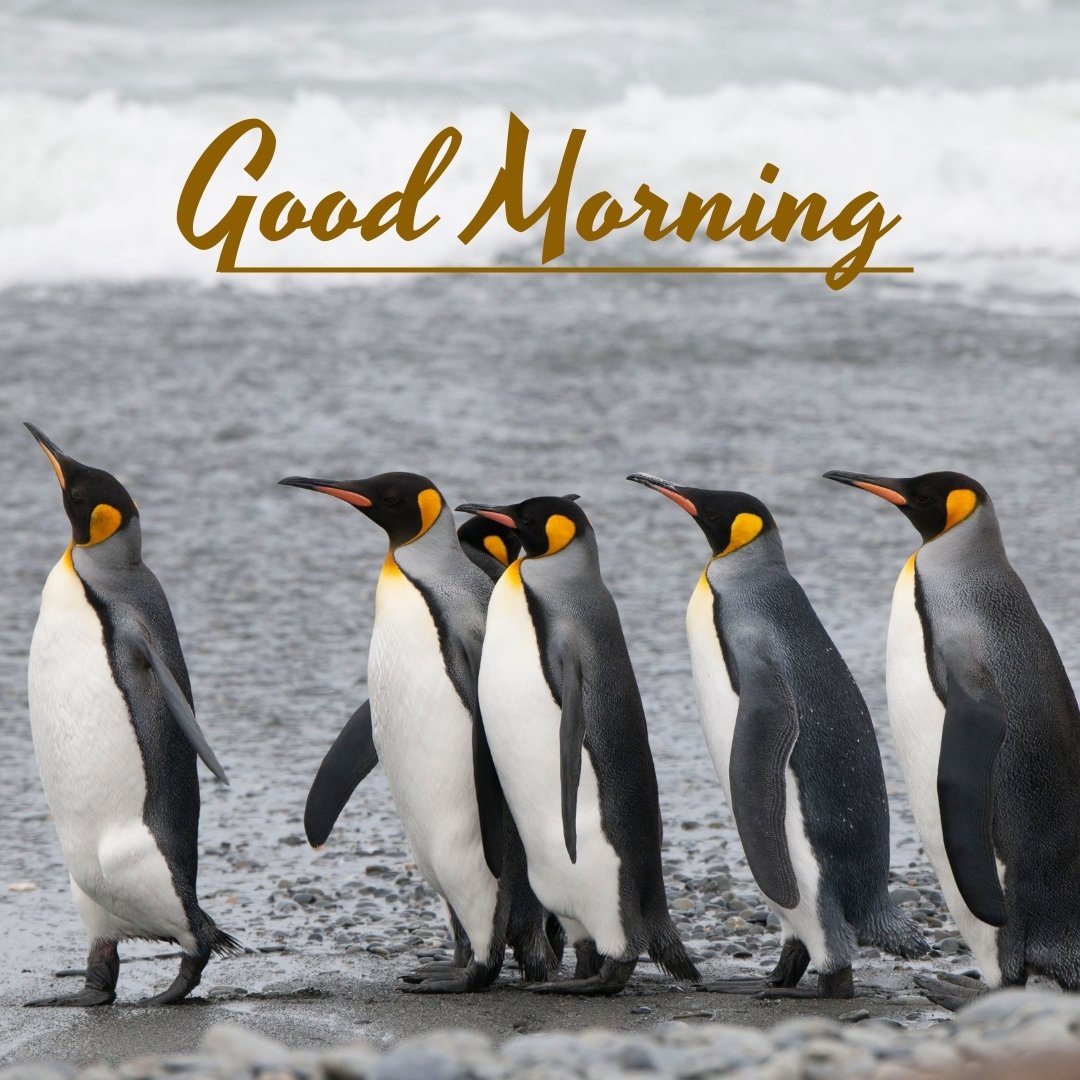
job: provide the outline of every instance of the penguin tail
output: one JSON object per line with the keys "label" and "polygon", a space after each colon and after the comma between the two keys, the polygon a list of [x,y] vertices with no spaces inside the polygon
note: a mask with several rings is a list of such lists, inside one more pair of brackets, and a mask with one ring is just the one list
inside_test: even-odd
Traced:
{"label": "penguin tail", "polygon": [[652,961],[673,978],[696,983],[701,981],[701,976],[693,962],[670,919],[666,919],[648,945],[648,953]]}
{"label": "penguin tail", "polygon": [[212,953],[219,956],[238,955],[254,951],[245,946],[236,939],[219,928],[210,916],[203,912],[205,920],[205,929],[208,934],[210,947]]}
{"label": "penguin tail", "polygon": [[886,902],[870,915],[860,928],[859,943],[865,945],[874,945],[893,955],[905,959],[913,959],[928,955],[930,947],[918,925],[911,916],[890,902]]}
{"label": "penguin tail", "polygon": [[511,941],[514,957],[525,981],[531,983],[546,982],[558,968],[558,959],[544,929],[541,925]]}

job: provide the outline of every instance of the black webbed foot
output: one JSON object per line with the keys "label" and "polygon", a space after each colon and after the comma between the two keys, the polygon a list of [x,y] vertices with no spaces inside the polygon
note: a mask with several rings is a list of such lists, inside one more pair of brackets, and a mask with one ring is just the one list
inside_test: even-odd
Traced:
{"label": "black webbed foot", "polygon": [[852,969],[849,965],[833,973],[819,974],[816,988],[792,986],[768,986],[759,996],[768,999],[791,998],[809,998],[848,999],[854,996]]}
{"label": "black webbed foot", "polygon": [[585,978],[576,978],[563,982],[548,982],[528,985],[525,989],[530,993],[579,995],[588,996],[611,996],[620,992],[626,985],[636,966],[637,960],[621,961],[603,957],[598,973]]}
{"label": "black webbed foot", "polygon": [[115,989],[119,973],[119,960],[116,942],[96,942],[91,947],[87,960],[84,988],[76,993],[34,1000],[25,1003],[25,1007],[91,1007],[111,1004],[115,999]]}
{"label": "black webbed foot", "polygon": [[[488,989],[497,977],[499,969],[495,966],[483,965],[474,962],[463,968],[452,966],[446,972],[432,972],[430,976],[422,976],[411,985],[402,988],[405,993],[440,994],[448,994],[480,992]],[[411,981],[407,976],[406,981]]]}
{"label": "black webbed foot", "polygon": [[153,1006],[173,1004],[182,1000],[201,982],[201,974],[209,960],[211,953],[210,945],[202,946],[196,954],[184,954],[182,958],[179,973],[166,990],[152,997],[139,1002],[139,1006]]}
{"label": "black webbed foot", "polygon": [[915,976],[915,983],[932,1003],[951,1011],[956,1011],[966,1004],[989,992],[989,987],[981,980],[958,974],[941,973],[935,976]]}

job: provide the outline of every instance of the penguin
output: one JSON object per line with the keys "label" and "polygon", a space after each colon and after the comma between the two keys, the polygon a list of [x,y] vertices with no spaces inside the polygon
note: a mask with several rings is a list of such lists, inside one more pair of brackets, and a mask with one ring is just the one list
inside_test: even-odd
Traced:
{"label": "penguin", "polygon": [[643,950],[673,977],[696,981],[700,978],[674,927],[667,908],[660,853],[662,828],[656,780],[642,705],[615,603],[601,579],[594,532],[580,506],[566,498],[542,497],[509,506],[467,504],[457,509],[484,516],[517,532],[525,553],[502,575],[492,592],[479,674],[479,696],[488,742],[499,780],[525,848],[529,881],[541,904],[559,917],[569,941],[579,950],[575,979],[526,987],[540,993],[617,994],[627,983]]}
{"label": "penguin", "polygon": [[[350,717],[323,759],[309,792],[305,808],[305,832],[312,847],[319,848],[325,844],[338,817],[357,786],[377,766],[378,758],[372,737],[370,703],[365,701]],[[520,545],[513,531],[481,517],[471,517],[457,529],[459,543],[466,556],[493,580],[497,580],[517,555]]]}
{"label": "penguin", "polygon": [[[417,865],[425,879],[445,901],[456,944],[454,963],[430,963],[405,976],[409,993],[457,993],[481,990],[491,985],[501,970],[512,912],[517,911],[511,942],[527,979],[542,980],[557,962],[544,931],[543,911],[534,899],[514,891],[526,878],[515,866],[524,856],[504,809],[503,797],[490,756],[479,711],[476,686],[491,578],[465,555],[456,536],[452,513],[433,482],[417,473],[393,472],[349,482],[290,476],[279,483],[322,492],[349,503],[385,530],[390,544],[379,579],[368,663],[369,707],[361,706],[339,738],[345,745],[337,761],[352,753],[359,763],[343,784],[381,762]],[[339,786],[336,798],[343,806],[349,795]]]}
{"label": "penguin", "polygon": [[502,525],[480,516],[472,516],[458,528],[458,538],[461,548],[471,561],[486,573],[495,582],[519,554],[520,544],[514,532]]}
{"label": "penguin", "polygon": [[1027,590],[1007,558],[993,503],[981,484],[960,472],[937,472],[899,479],[831,470],[824,477],[871,492],[897,507],[920,533],[923,543],[902,567],[893,595],[887,643],[886,680],[891,726],[925,851],[939,878],[946,903],[982,972],[983,981],[955,974],[916,980],[933,1002],[953,1010],[989,988],[1023,985],[1030,974],[1045,974],[1067,990],[1080,990],[1080,751],[1080,715],[1073,689],[1052,639]]}
{"label": "penguin", "polygon": [[[906,959],[924,955],[930,950],[913,920],[888,899],[889,813],[881,760],[870,714],[854,679],[799,584],[788,569],[778,528],[766,505],[750,494],[677,485],[648,474],[636,473],[627,478],[661,493],[693,517],[710,543],[712,555],[691,598],[686,619],[696,697],[708,747],[737,826],[751,872],[781,924],[783,943],[777,967],[766,979],[728,979],[701,989],[766,997],[851,998],[855,992],[851,964],[858,945],[873,945]],[[798,985],[809,963],[817,970],[817,987]]]}
{"label": "penguin", "polygon": [[[519,555],[521,546],[515,532],[501,523],[493,521],[481,515],[474,515],[458,528],[458,538],[464,553],[494,581],[498,580],[509,566]],[[578,494],[568,494],[563,497],[572,501],[580,499]]]}
{"label": "penguin", "polygon": [[142,561],[139,512],[133,499],[114,476],[68,457],[34,425],[26,424],[55,470],[73,537],[46,581],[29,654],[28,691],[33,740],[43,787],[70,875],[71,891],[90,940],[85,985],[78,993],[27,1002],[31,1006],[91,1006],[112,1004],[119,972],[118,942],[135,938],[174,942],[183,952],[179,974],[167,989],[141,1004],[155,1005],[179,1002],[195,988],[211,955],[244,951],[199,905],[196,892],[200,799],[196,755],[222,783],[228,780],[194,716],[190,683],[169,605],[158,579]]}

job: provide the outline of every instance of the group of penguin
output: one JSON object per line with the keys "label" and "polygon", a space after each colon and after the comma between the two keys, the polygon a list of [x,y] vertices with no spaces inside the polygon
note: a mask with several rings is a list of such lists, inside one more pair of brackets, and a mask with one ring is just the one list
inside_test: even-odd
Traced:
{"label": "group of penguin", "polygon": [[[350,504],[385,531],[390,545],[378,581],[368,663],[368,700],[354,713],[322,762],[308,797],[304,824],[311,844],[321,846],[358,783],[381,762],[416,865],[445,903],[455,942],[453,961],[423,965],[404,977],[411,993],[484,990],[498,977],[509,945],[529,991],[611,995],[623,989],[643,953],[676,979],[701,982],[668,912],[661,863],[662,824],[646,720],[615,602],[601,579],[595,534],[575,495],[534,497],[514,505],[466,504],[460,530],[440,490],[423,475],[394,471],[351,482],[291,476],[280,483],[327,494]],[[976,480],[948,471],[903,480],[832,471],[826,477],[880,496],[907,516],[924,541],[902,568],[891,607],[886,673],[890,720],[920,834],[947,903],[984,976],[916,977],[929,999],[953,1009],[986,990],[1045,974],[1070,991],[1080,984],[1080,712],[1054,643],[1005,553],[991,499]],[[698,523],[712,548],[686,617],[695,691],[706,741],[755,880],[780,922],[784,941],[776,969],[764,979],[723,979],[701,989],[769,997],[851,997],[855,949],[870,944],[907,959],[929,952],[916,923],[888,898],[888,804],[874,728],[859,689],[786,562],[777,524],[763,502],[746,493],[687,487],[641,473],[628,477],[670,499]],[[90,1006],[115,1001],[119,941],[135,938],[174,941],[183,952],[179,975],[151,1004],[175,1003],[196,987],[210,956],[243,948],[201,909],[196,894],[199,792],[195,757],[228,782],[194,715],[190,683],[165,594],[141,558],[139,510],[115,476],[77,462],[29,423],[59,482],[73,538],[46,581],[29,657],[29,705],[36,757],[90,947],[83,989],[27,1004]],[[576,950],[574,978],[556,978],[567,942]],[[817,986],[799,985],[810,963]]]}

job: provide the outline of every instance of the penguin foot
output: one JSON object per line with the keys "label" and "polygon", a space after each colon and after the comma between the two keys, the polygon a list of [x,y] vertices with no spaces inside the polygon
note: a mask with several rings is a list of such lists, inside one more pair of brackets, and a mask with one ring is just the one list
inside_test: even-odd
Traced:
{"label": "penguin foot", "polygon": [[86,986],[80,991],[73,994],[33,1000],[24,1003],[24,1007],[91,1007],[111,1004],[116,999],[115,991]]}
{"label": "penguin foot", "polygon": [[603,963],[603,958],[597,950],[594,941],[588,940],[577,943],[574,947],[576,958],[574,980],[583,980],[599,974]]}
{"label": "penguin foot", "polygon": [[433,961],[420,966],[410,973],[400,976],[401,980],[410,983],[419,983],[434,977],[443,977],[456,971],[463,970],[463,966],[457,964],[453,961]]}
{"label": "penguin foot", "polygon": [[768,979],[749,977],[741,977],[722,980],[716,982],[698,984],[694,989],[699,992],[705,992],[755,996],[761,994],[768,989],[773,988],[773,984]]}
{"label": "penguin foot", "polygon": [[[415,980],[403,977],[414,984],[401,989],[406,993],[446,994],[478,992],[488,989],[498,976],[501,964],[483,965],[474,962],[465,967],[456,967],[450,964],[445,971],[432,971],[430,975],[422,976]],[[439,966],[436,964],[422,966],[426,968]]]}
{"label": "penguin foot", "polygon": [[116,942],[96,941],[91,946],[85,971],[85,987],[77,993],[35,1000],[25,1003],[25,1007],[91,1007],[111,1004],[115,999],[115,989],[119,973],[119,960]]}
{"label": "penguin foot", "polygon": [[968,976],[943,973],[935,977],[923,976],[915,976],[915,983],[932,1003],[951,1011],[956,1011],[976,998],[991,991],[983,981]]}
{"label": "penguin foot", "polygon": [[138,1006],[155,1006],[173,1004],[183,1000],[201,982],[201,974],[209,960],[211,951],[208,946],[195,954],[184,954],[181,961],[180,970],[173,982],[164,992],[139,1002]]}
{"label": "penguin foot", "polygon": [[848,966],[832,973],[819,973],[816,988],[792,986],[768,986],[760,993],[760,997],[766,999],[797,998],[848,999],[854,997],[854,987],[851,967]]}
{"label": "penguin foot", "polygon": [[526,985],[526,992],[541,994],[560,994],[590,996],[611,996],[623,991],[636,966],[636,960],[619,961],[604,957],[598,973],[586,978],[576,978],[562,982],[548,982]]}

